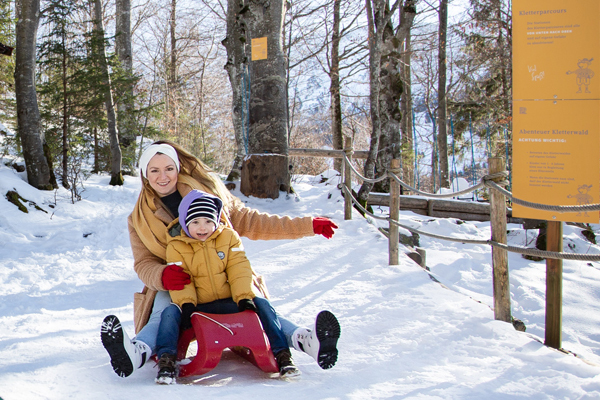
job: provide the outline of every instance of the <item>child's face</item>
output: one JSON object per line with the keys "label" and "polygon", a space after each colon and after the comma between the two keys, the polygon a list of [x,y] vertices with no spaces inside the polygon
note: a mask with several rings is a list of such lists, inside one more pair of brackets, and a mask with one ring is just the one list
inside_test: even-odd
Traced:
{"label": "child's face", "polygon": [[204,241],[216,230],[216,226],[212,221],[207,218],[201,217],[194,219],[188,226],[188,230],[192,238],[202,241]]}

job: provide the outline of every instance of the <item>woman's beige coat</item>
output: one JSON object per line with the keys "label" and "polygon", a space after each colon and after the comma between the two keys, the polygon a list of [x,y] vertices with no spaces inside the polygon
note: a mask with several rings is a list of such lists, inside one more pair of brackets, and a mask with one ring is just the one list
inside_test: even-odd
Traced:
{"label": "woman's beige coat", "polygon": [[[263,213],[245,206],[239,199],[234,197],[234,199],[227,208],[231,224],[236,232],[241,236],[254,240],[293,239],[314,235],[312,221],[312,217],[301,217],[293,218]],[[134,226],[131,214],[128,218],[128,224],[135,271],[145,286],[141,292],[134,294],[134,322],[136,334],[144,327],[149,318],[157,291],[165,290],[162,284],[162,274],[166,266],[166,261],[151,253],[141,240]],[[154,216],[165,224],[165,231],[174,218],[159,200],[155,200],[156,209]],[[260,276],[254,274],[254,284],[264,296],[268,298],[268,294]],[[177,189],[183,197],[191,191],[190,186],[178,184]],[[208,188],[200,188],[205,192],[213,194]]]}

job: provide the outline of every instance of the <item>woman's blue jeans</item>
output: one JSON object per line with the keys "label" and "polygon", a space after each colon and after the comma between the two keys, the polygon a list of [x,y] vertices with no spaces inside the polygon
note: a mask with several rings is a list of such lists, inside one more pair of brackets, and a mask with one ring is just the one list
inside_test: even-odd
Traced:
{"label": "woman's blue jeans", "polygon": [[[172,304],[162,311],[156,344],[156,353],[159,358],[165,353],[172,354],[177,354],[177,345],[180,333],[181,311],[177,305]],[[273,354],[276,354],[282,350],[289,348],[286,336],[282,330],[282,327],[276,312],[269,301],[260,297],[255,297],[253,300],[257,308],[257,313],[270,343]],[[195,311],[217,314],[231,314],[239,312],[237,304],[231,298],[218,300],[208,303],[196,305]]]}

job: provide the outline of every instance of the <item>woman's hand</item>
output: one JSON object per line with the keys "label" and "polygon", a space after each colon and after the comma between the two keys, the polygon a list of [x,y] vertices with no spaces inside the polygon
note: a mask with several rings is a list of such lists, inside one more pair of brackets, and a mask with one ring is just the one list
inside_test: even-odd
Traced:
{"label": "woman's hand", "polygon": [[191,279],[189,275],[185,272],[181,266],[174,264],[169,264],[164,270],[162,276],[162,281],[163,287],[167,290],[180,290],[184,289],[185,285],[191,283]]}
{"label": "woman's hand", "polygon": [[322,217],[314,217],[313,220],[313,230],[315,234],[320,234],[329,239],[334,235],[334,230],[339,227],[334,223],[330,219]]}

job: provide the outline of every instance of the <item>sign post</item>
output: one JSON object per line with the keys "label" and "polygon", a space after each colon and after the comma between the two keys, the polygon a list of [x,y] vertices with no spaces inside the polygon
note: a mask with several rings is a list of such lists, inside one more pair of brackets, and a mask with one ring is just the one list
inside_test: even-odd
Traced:
{"label": "sign post", "polygon": [[[513,175],[512,186],[514,196],[527,201],[555,205],[582,205],[600,202],[600,0],[581,0],[570,2],[558,0],[513,0]],[[547,260],[546,325],[546,345],[560,349],[562,307],[562,260]],[[534,209],[513,204],[513,216],[517,217],[548,220],[547,250],[562,249],[562,221],[599,223],[599,212],[580,212],[562,213]]]}

